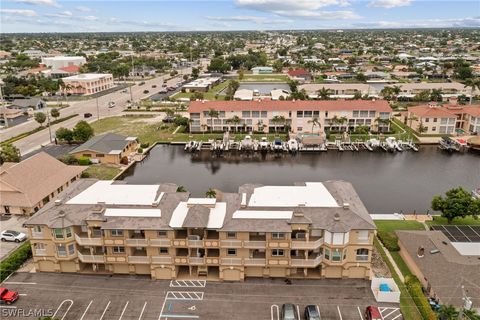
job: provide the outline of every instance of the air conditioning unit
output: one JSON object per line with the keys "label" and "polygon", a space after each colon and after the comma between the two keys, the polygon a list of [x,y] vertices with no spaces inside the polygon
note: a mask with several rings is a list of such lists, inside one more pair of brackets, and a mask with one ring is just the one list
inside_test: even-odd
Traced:
{"label": "air conditioning unit", "polygon": [[298,232],[300,233],[296,233],[295,238],[298,239],[305,239],[306,237],[306,233],[302,232]]}

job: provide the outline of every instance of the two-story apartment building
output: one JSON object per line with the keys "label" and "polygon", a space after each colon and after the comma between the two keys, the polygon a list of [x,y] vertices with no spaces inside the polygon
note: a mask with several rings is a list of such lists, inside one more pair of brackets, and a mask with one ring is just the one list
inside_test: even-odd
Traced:
{"label": "two-story apartment building", "polygon": [[64,85],[61,90],[62,90],[64,94],[79,94],[88,95],[104,91],[114,87],[113,76],[112,74],[104,74],[88,73],[84,73],[63,78]]}
{"label": "two-story apartment building", "polygon": [[[384,100],[338,100],[316,101],[307,100],[289,101],[255,100],[257,101],[192,101],[189,106],[189,111],[191,122],[190,126],[191,132],[199,132],[211,130],[216,131],[225,131],[232,130],[249,132],[254,131],[273,132],[289,130],[294,133],[311,132],[311,120],[316,118],[321,125],[320,130],[336,130],[340,131],[353,130],[358,126],[368,126],[374,131],[389,131],[390,127],[389,121],[379,121],[379,119],[387,120],[391,118],[392,110],[388,102]],[[240,123],[233,125],[229,119],[240,117]],[[218,117],[212,117],[211,109],[218,112]]]}
{"label": "two-story apartment building", "polygon": [[216,198],[193,198],[187,193],[176,192],[178,186],[171,184],[149,185],[129,185],[83,178],[70,187],[63,198],[46,206],[24,224],[29,230],[36,270],[40,272],[74,272],[79,273],[100,272],[112,274],[147,274],[156,279],[179,279],[205,277],[212,280],[241,281],[248,277],[343,278],[370,278],[375,225],[351,184],[343,181],[310,182],[287,186],[242,185],[237,193],[218,193]]}

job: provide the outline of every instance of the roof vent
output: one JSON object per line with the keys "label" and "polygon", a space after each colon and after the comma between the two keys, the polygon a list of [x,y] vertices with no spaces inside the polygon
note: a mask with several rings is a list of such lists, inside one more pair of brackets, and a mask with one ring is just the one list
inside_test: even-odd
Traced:
{"label": "roof vent", "polygon": [[350,208],[350,204],[345,202],[343,204],[343,208],[345,209],[349,209]]}
{"label": "roof vent", "polygon": [[335,221],[340,221],[340,215],[337,213],[335,213],[334,218]]}
{"label": "roof vent", "polygon": [[100,214],[103,213],[103,206],[99,204],[98,204],[94,206],[92,210],[92,213],[96,214]]}
{"label": "roof vent", "polygon": [[61,210],[58,212],[58,217],[61,217],[62,218],[66,216],[65,211]]}
{"label": "roof vent", "polygon": [[54,203],[56,207],[57,206],[61,205],[61,203],[62,203],[60,199],[57,199],[57,201],[56,199]]}

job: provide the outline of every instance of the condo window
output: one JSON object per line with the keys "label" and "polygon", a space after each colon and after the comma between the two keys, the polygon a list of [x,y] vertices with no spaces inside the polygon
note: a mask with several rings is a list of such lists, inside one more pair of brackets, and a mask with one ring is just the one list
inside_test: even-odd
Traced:
{"label": "condo window", "polygon": [[304,111],[304,117],[312,117],[312,111]]}
{"label": "condo window", "polygon": [[162,237],[163,238],[167,237],[167,231],[158,231],[158,237]]}
{"label": "condo window", "polygon": [[353,117],[355,118],[359,116],[359,111],[353,111]]}
{"label": "condo window", "polygon": [[66,237],[69,238],[72,236],[72,232],[70,227],[68,227],[65,229],[66,233]]}
{"label": "condo window", "polygon": [[433,122],[437,122],[437,118],[433,118]]}
{"label": "condo window", "polygon": [[245,118],[249,118],[250,116],[250,111],[242,111],[242,117]]}
{"label": "condo window", "polygon": [[112,230],[111,231],[111,236],[115,236],[120,237],[118,236],[123,236],[123,230],[119,229],[114,229]]}
{"label": "condo window", "polygon": [[272,256],[284,256],[284,250],[282,249],[272,249]]}
{"label": "condo window", "polygon": [[64,244],[61,244],[57,245],[57,255],[60,257],[65,257],[67,255],[66,248]]}
{"label": "condo window", "polygon": [[367,230],[359,230],[361,231],[357,231],[358,236],[357,237],[358,241],[364,242],[369,240],[369,231]]}
{"label": "condo window", "polygon": [[367,111],[360,111],[360,117],[364,118],[369,116],[369,112]]}
{"label": "condo window", "polygon": [[431,129],[432,131],[436,131],[436,127],[432,127]]}
{"label": "condo window", "polygon": [[160,247],[159,249],[159,253],[162,254],[168,254],[169,252],[168,253],[168,248],[166,247]]}
{"label": "condo window", "polygon": [[330,260],[330,249],[326,248],[325,249],[324,257],[326,260]]}
{"label": "condo window", "polygon": [[359,261],[366,261],[368,260],[369,250],[365,248],[361,248],[356,250],[356,260]]}
{"label": "condo window", "polygon": [[260,112],[258,111],[252,111],[252,118],[259,118],[260,116]]}
{"label": "condo window", "polygon": [[236,237],[236,232],[227,232],[227,238],[231,238],[235,239]]}
{"label": "condo window", "polygon": [[342,252],[338,249],[336,249],[332,251],[332,261],[334,261],[338,262],[342,260]]}
{"label": "condo window", "polygon": [[123,253],[125,252],[125,248],[122,246],[114,246],[113,249],[113,253]]}
{"label": "condo window", "polygon": [[297,111],[297,118],[302,118],[303,116],[303,111]]}
{"label": "condo window", "polygon": [[63,239],[64,237],[63,233],[63,229],[59,228],[55,228],[54,231],[54,235],[56,239]]}
{"label": "condo window", "polygon": [[45,250],[46,247],[44,243],[35,243],[34,246],[36,250]]}
{"label": "condo window", "polygon": [[369,111],[369,117],[375,117],[376,112],[374,111]]}
{"label": "condo window", "polygon": [[267,118],[267,111],[261,111],[261,117],[263,118]]}
{"label": "condo window", "polygon": [[426,123],[429,122],[429,118],[425,118],[425,121]]}
{"label": "condo window", "polygon": [[68,254],[70,255],[74,255],[75,251],[75,246],[74,244],[70,244],[69,246],[68,244]]}
{"label": "condo window", "polygon": [[237,251],[237,250],[233,248],[229,248],[228,250],[227,248],[227,255],[236,255]]}
{"label": "condo window", "polygon": [[274,232],[273,234],[272,232],[272,239],[283,239],[285,238],[285,234],[283,233]]}
{"label": "condo window", "polygon": [[39,225],[35,226],[34,225],[33,231],[38,233],[42,232],[41,226],[37,226]]}
{"label": "condo window", "polygon": [[319,111],[313,111],[313,116],[315,117],[319,117]]}

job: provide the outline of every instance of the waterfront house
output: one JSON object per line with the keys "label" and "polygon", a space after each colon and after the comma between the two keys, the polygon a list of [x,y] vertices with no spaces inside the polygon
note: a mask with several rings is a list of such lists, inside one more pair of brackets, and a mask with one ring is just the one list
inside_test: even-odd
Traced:
{"label": "waterfront house", "polygon": [[252,277],[317,279],[324,278],[349,278],[370,279],[375,225],[352,185],[344,181],[308,182],[287,186],[266,186],[249,184],[241,186],[237,193],[218,193],[216,198],[193,198],[187,193],[176,192],[178,186],[171,184],[149,185],[130,185],[108,181],[83,179],[70,187],[62,199],[48,205],[24,224],[29,230],[36,272],[62,272],[149,275],[154,279],[183,279],[203,277],[210,280],[239,281]]}
{"label": "waterfront house", "polygon": [[106,133],[104,134],[98,135],[92,138],[83,144],[74,149],[70,153],[78,159],[84,157],[89,158],[91,162],[95,163],[112,164],[121,164],[124,158],[128,161],[128,157],[132,154],[135,153],[138,147],[138,142],[136,137],[127,137],[113,133]]}
{"label": "waterfront house", "polygon": [[[189,107],[189,111],[191,122],[191,132],[202,132],[202,126],[215,131],[227,131],[230,125],[227,120],[235,116],[241,118],[237,130],[246,132],[262,130],[261,123],[264,132],[276,132],[289,130],[294,133],[307,132],[311,130],[310,120],[317,118],[321,125],[321,131],[353,131],[358,125],[367,126],[373,131],[385,132],[390,130],[390,125],[388,121],[378,121],[378,119],[389,120],[393,111],[386,100],[358,100],[296,101],[292,100],[288,101],[257,100],[255,101],[191,101]],[[211,109],[218,111],[218,117],[212,119],[208,114]]]}
{"label": "waterfront house", "polygon": [[73,182],[78,179],[86,167],[74,166],[68,166],[44,152],[41,152],[19,163],[5,162],[0,168],[0,214],[11,214],[30,215],[36,212],[46,204],[53,199]]}

